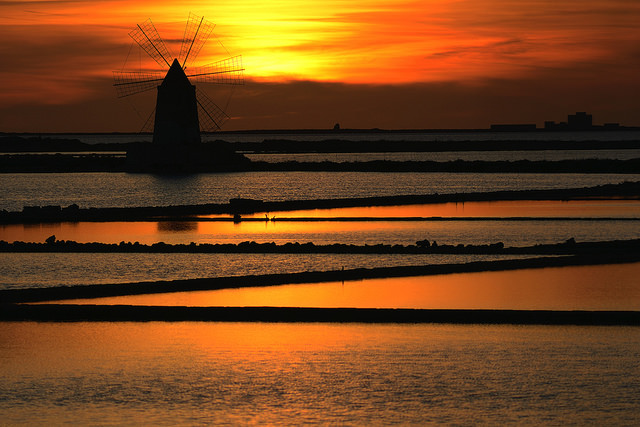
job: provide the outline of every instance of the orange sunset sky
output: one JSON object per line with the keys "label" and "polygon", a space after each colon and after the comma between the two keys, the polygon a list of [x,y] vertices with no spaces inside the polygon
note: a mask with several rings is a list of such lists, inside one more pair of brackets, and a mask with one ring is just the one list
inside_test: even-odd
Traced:
{"label": "orange sunset sky", "polygon": [[117,99],[112,83],[113,70],[154,67],[127,34],[134,26],[150,17],[175,56],[190,11],[216,24],[215,36],[201,51],[195,66],[242,54],[247,84],[236,88],[207,88],[232,117],[223,130],[329,128],[338,121],[343,128],[486,128],[493,123],[535,123],[541,126],[545,120],[561,121],[576,110],[593,113],[595,125],[615,121],[627,125],[640,125],[640,0],[437,0],[415,1],[372,0],[168,1],[164,0],[114,1],[0,1],[0,132],[85,132],[138,131],[154,107],[155,94],[138,96],[133,99]]}

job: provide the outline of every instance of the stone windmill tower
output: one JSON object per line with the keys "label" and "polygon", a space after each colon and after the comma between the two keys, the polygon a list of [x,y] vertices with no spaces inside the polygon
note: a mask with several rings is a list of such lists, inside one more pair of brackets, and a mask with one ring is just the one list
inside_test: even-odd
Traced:
{"label": "stone windmill tower", "polygon": [[114,71],[114,85],[120,98],[156,89],[157,93],[155,113],[149,118],[153,120],[153,141],[151,145],[141,145],[127,152],[128,168],[139,169],[177,170],[186,171],[216,170],[215,164],[231,166],[235,161],[246,160],[243,156],[231,156],[222,163],[223,146],[213,147],[201,143],[201,131],[218,131],[229,116],[193,83],[205,84],[242,85],[244,81],[241,56],[235,56],[199,67],[191,66],[212,32],[215,25],[196,15],[190,13],[183,37],[179,57],[173,58],[150,19],[139,25],[128,34],[164,70],[150,71]]}

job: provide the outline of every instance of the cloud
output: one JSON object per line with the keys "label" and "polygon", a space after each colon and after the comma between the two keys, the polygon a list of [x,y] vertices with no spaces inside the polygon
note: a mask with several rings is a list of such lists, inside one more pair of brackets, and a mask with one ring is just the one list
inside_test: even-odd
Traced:
{"label": "cloud", "polygon": [[[343,128],[415,129],[420,128],[487,128],[494,123],[535,123],[541,127],[545,120],[563,121],[567,115],[576,111],[587,111],[593,114],[595,123],[618,122],[628,125],[640,125],[637,113],[640,109],[640,83],[622,87],[613,79],[589,90],[584,90],[585,82],[572,78],[580,71],[568,69],[561,73],[555,71],[548,77],[537,79],[492,79],[473,84],[446,82],[387,85],[370,85],[307,81],[275,82],[260,82],[248,80],[245,86],[235,87],[230,92],[227,88],[199,86],[221,106],[228,105],[227,112],[232,118],[223,130],[278,129],[330,129],[338,121]],[[94,90],[75,101],[62,104],[38,104],[0,105],[0,129],[4,131],[28,132],[138,132],[155,106],[155,92],[117,100],[109,78],[96,77],[89,84]]]}
{"label": "cloud", "polygon": [[[116,108],[110,73],[122,67],[125,59],[132,68],[154,66],[128,37],[131,28],[151,15],[161,36],[175,46],[182,38],[188,5],[218,24],[214,31],[233,55],[242,53],[248,84],[233,93],[231,114],[236,118],[227,125],[229,129],[313,127],[330,127],[338,120],[345,127],[485,127],[494,122],[560,120],[570,111],[587,109],[609,121],[636,123],[630,112],[639,110],[637,71],[640,67],[639,3],[622,0],[601,1],[585,0],[577,8],[562,2],[489,0],[440,0],[424,2],[382,0],[324,1],[277,0],[273,2],[221,0],[214,5],[204,1],[191,1],[187,6],[166,0],[0,2],[0,109],[0,129],[72,130],[73,126],[97,130],[136,130],[135,120]],[[201,51],[196,66],[229,56],[214,39]]]}

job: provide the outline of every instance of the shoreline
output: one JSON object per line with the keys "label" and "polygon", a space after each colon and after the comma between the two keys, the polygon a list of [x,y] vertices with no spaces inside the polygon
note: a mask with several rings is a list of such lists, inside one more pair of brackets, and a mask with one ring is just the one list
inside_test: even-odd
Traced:
{"label": "shoreline", "polygon": [[336,243],[330,244],[321,244],[292,242],[277,244],[273,242],[263,243],[247,241],[236,244],[230,243],[207,243],[171,244],[159,242],[148,245],[136,242],[106,243],[93,242],[89,243],[79,243],[75,241],[55,240],[55,235],[43,242],[24,242],[18,241],[10,243],[0,239],[0,253],[210,253],[295,254],[299,253],[312,254],[474,254],[497,255],[568,255],[610,253],[640,253],[640,239],[586,242],[576,242],[573,238],[561,243],[513,247],[505,247],[502,242],[487,244],[439,244],[425,240],[417,241],[415,245],[385,244],[367,244],[361,245]]}
{"label": "shoreline", "polygon": [[588,311],[518,310],[450,309],[393,309],[375,308],[367,309],[345,308],[299,308],[277,307],[184,307],[113,305],[115,306],[94,305],[50,304],[40,305],[18,304],[1,304],[0,309],[0,321],[77,322],[148,322],[152,321],[169,322],[276,322],[317,323],[416,324],[504,324],[527,325],[578,325],[601,326],[640,326],[640,311]]}

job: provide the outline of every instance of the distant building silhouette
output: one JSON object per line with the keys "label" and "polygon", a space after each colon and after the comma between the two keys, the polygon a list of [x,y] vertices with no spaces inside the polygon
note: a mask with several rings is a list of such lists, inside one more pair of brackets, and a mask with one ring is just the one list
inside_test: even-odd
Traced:
{"label": "distant building silhouette", "polygon": [[557,123],[553,121],[545,121],[544,126],[545,130],[569,130],[573,131],[580,130],[590,130],[594,128],[593,124],[592,115],[585,112],[575,112],[577,113],[568,115],[567,121]]}
{"label": "distant building silhouette", "polygon": [[592,128],[592,115],[585,112],[576,112],[576,114],[568,115],[568,125],[570,129],[575,130],[586,130]]}
{"label": "distant building silhouette", "polygon": [[[606,123],[603,125],[593,125],[593,115],[583,112],[577,112],[574,114],[569,114],[566,121],[561,122],[549,121],[544,121],[544,130],[549,131],[578,131],[601,130],[613,130],[636,129],[633,127],[622,126],[618,123]],[[534,124],[492,124],[489,129],[493,131],[514,132],[523,132],[540,130]]]}

